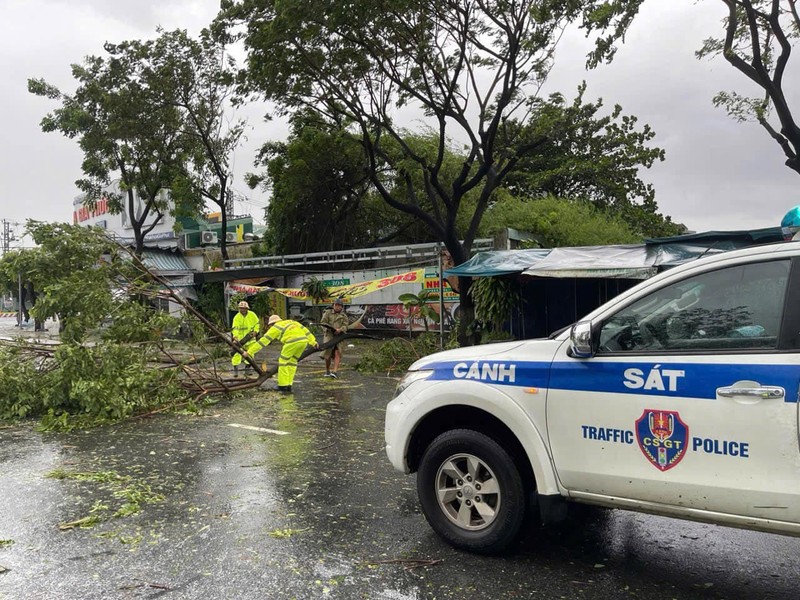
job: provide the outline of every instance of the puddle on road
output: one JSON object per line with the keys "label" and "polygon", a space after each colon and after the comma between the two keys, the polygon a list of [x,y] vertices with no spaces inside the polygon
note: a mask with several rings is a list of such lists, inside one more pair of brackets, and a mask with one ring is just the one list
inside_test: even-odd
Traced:
{"label": "puddle on road", "polygon": [[[736,598],[738,589],[763,598],[794,597],[799,568],[788,557],[797,556],[799,540],[728,530],[617,511],[592,511],[560,530],[534,533],[514,556],[489,558],[457,552],[435,537],[419,511],[414,479],[392,471],[383,450],[383,415],[396,382],[349,373],[335,383],[304,372],[291,396],[263,390],[208,406],[202,415],[164,415],[84,432],[38,434],[30,425],[0,428],[0,600],[22,598],[72,600],[143,597],[239,599],[262,598],[374,598],[404,600],[461,598],[466,594],[490,597],[707,598]],[[127,499],[114,494],[124,491],[143,500],[142,489],[160,497],[156,502],[139,501],[139,510],[113,517]],[[94,526],[61,531],[58,525],[93,515],[103,516]],[[45,474],[58,470],[85,477],[47,478]],[[434,559],[442,563],[410,569],[405,567]],[[349,380],[368,383],[349,387]],[[256,429],[230,427],[231,422]]]}
{"label": "puddle on road", "polygon": [[[307,590],[346,582],[363,555],[356,545],[376,538],[371,532],[387,500],[374,494],[373,478],[384,479],[391,470],[383,454],[383,411],[396,382],[387,379],[365,386],[307,378],[299,378],[293,395],[263,390],[207,407],[201,415],[162,415],[87,431],[39,434],[29,424],[0,429],[0,506],[8,507],[0,518],[0,553],[0,563],[7,571],[0,575],[0,597],[111,597],[144,589],[135,583],[165,581],[195,590],[199,597],[226,597],[218,589],[238,589],[293,588],[302,596]],[[353,555],[331,571],[315,571],[345,538]],[[254,578],[254,566],[262,573]]]}

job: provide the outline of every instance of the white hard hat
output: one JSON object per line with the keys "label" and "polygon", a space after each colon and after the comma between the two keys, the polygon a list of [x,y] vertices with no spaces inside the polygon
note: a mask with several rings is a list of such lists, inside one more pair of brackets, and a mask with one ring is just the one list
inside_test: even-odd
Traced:
{"label": "white hard hat", "polygon": [[244,308],[248,309],[250,308],[248,302],[244,301],[240,301],[238,304],[238,308]]}
{"label": "white hard hat", "polygon": [[271,325],[281,320],[280,316],[276,314],[274,314],[270,316],[268,320],[268,324]]}

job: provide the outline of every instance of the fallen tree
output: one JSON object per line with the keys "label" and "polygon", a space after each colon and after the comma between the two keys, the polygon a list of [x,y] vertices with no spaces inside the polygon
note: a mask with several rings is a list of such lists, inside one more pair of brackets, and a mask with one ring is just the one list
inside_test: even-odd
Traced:
{"label": "fallen tree", "polygon": [[[60,343],[48,344],[21,339],[0,341],[0,419],[40,416],[45,427],[62,427],[116,420],[169,407],[196,403],[211,394],[228,394],[260,387],[277,372],[277,366],[263,369],[259,357],[245,357],[256,377],[232,378],[227,362],[221,365],[219,359],[242,350],[240,344],[181,295],[166,279],[153,272],[135,252],[108,239],[103,232],[69,225],[58,225],[30,222],[27,229],[39,247],[6,254],[0,262],[0,287],[10,288],[23,272],[42,292],[31,312],[40,321],[57,315],[61,332]],[[183,309],[179,319],[158,309],[156,299],[173,301]],[[320,346],[322,350],[349,338],[366,337],[359,332],[347,332]],[[319,350],[308,348],[300,360]]]}
{"label": "fallen tree", "polygon": [[[195,395],[196,400],[208,394],[234,392],[258,387],[277,373],[278,367],[274,366],[264,370],[256,357],[244,353],[243,358],[253,369],[258,376],[254,378],[241,379],[221,376],[217,369],[210,371],[184,364],[174,358],[163,345],[159,346],[162,352],[181,367],[187,378],[180,383],[182,387]],[[171,287],[165,279],[149,270],[140,258],[133,253],[129,252],[131,259],[142,273],[161,285],[170,299],[181,306],[185,311],[200,322],[212,336],[225,342],[233,352],[243,352],[244,348],[239,342],[220,329]],[[374,339],[370,336],[357,331],[348,331],[333,337],[330,341],[319,344],[318,348],[308,346],[298,359],[299,362],[318,352],[331,348],[344,340],[353,338]],[[356,323],[360,323],[360,318]]]}

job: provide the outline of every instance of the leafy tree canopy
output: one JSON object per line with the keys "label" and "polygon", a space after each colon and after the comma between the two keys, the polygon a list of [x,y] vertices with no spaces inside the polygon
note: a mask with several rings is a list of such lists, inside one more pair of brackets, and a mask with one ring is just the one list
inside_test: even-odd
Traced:
{"label": "leafy tree canopy", "polygon": [[[158,95],[158,102],[175,107],[181,114],[181,137],[186,160],[178,164],[180,169],[170,188],[178,210],[188,210],[191,215],[198,204],[208,201],[215,204],[221,214],[222,231],[226,231],[228,211],[231,207],[232,157],[241,140],[246,122],[233,116],[235,62],[224,46],[217,43],[204,31],[197,40],[191,37],[183,30],[161,31],[157,39],[143,43],[140,48],[147,66],[145,70],[149,87]],[[228,259],[226,239],[223,235],[220,240],[222,259]]]}
{"label": "leafy tree canopy", "polygon": [[[244,122],[227,118],[234,84],[233,60],[225,57],[224,50],[206,34],[195,40],[181,30],[169,32],[160,31],[157,39],[145,41],[134,40],[105,45],[106,56],[92,56],[71,67],[78,86],[71,96],[40,79],[29,79],[28,88],[31,93],[58,101],[62,105],[42,120],[41,127],[46,132],[58,131],[70,138],[76,138],[84,154],[82,166],[84,177],[75,183],[86,195],[86,204],[92,206],[102,197],[107,197],[111,212],[126,212],[133,228],[137,253],[141,253],[145,235],[154,228],[168,210],[180,215],[196,215],[208,200],[220,207],[224,219],[229,197],[230,158],[243,133]],[[109,184],[118,177],[120,192],[109,191]]]}
{"label": "leafy tree canopy", "polygon": [[[548,141],[520,160],[515,170],[509,173],[503,185],[516,196],[534,198],[548,195],[590,202],[605,213],[617,215],[643,238],[679,234],[684,228],[658,213],[653,186],[642,181],[640,171],[651,166],[655,161],[665,159],[662,148],[647,146],[656,133],[647,125],[637,129],[638,117],[622,114],[622,107],[616,104],[610,113],[603,115],[603,101],[584,102],[585,83],[570,105],[560,93],[553,94],[547,99],[533,98],[531,102],[533,117],[527,126],[539,129],[543,126],[549,128]],[[549,127],[548,123],[559,123],[558,127]]]}
{"label": "leafy tree canopy", "polygon": [[[257,387],[277,372],[277,365],[265,370],[249,356],[248,360],[259,377],[243,379],[225,377],[231,351],[240,349],[230,337],[189,303],[167,280],[152,272],[132,251],[111,241],[102,230],[71,225],[28,222],[28,232],[40,246],[6,254],[0,260],[0,284],[5,290],[15,285],[21,272],[24,280],[35,282],[39,295],[31,312],[37,320],[57,315],[62,326],[60,341],[45,345],[25,339],[0,340],[0,420],[40,415],[46,427],[67,427],[113,421],[151,410],[164,410],[170,406],[194,404],[211,393],[228,393]],[[166,300],[182,308],[181,317],[174,317],[162,309]]]}
{"label": "leafy tree canopy", "polygon": [[800,174],[800,128],[785,88],[790,74],[797,75],[797,69],[789,69],[792,50],[800,35],[800,16],[796,0],[720,0],[729,10],[724,22],[724,36],[707,38],[696,56],[702,58],[722,56],[736,69],[761,89],[761,97],[746,96],[735,91],[719,92],[714,98],[714,105],[723,107],[731,117],[740,122],[754,121],[760,124],[784,152],[786,166]]}
{"label": "leafy tree canopy", "polygon": [[[79,420],[98,422],[118,420],[138,411],[182,397],[173,375],[148,364],[153,357],[150,351],[153,344],[162,343],[163,329],[175,325],[168,315],[136,300],[142,292],[154,292],[154,287],[134,265],[129,256],[100,231],[67,224],[51,224],[29,221],[27,228],[38,247],[7,253],[0,260],[0,287],[13,289],[20,273],[24,280],[32,281],[39,293],[31,313],[41,320],[58,314],[62,327],[60,344],[46,349],[13,342],[0,344],[0,419],[41,416],[46,427],[69,426],[75,414]],[[96,334],[88,344],[90,334]]]}
{"label": "leafy tree canopy", "polygon": [[[431,241],[430,233],[407,215],[383,204],[369,189],[366,161],[361,145],[348,131],[306,116],[294,119],[292,134],[287,142],[265,144],[259,161],[267,165],[266,174],[252,176],[252,184],[271,185],[273,196],[266,212],[270,253],[282,254],[369,247],[381,242],[414,243]],[[559,121],[566,124],[558,137],[538,147],[507,177],[503,188],[522,198],[539,198],[550,195],[590,202],[599,209],[598,216],[613,214],[640,238],[679,234],[683,228],[657,212],[653,188],[640,179],[638,168],[647,167],[663,156],[663,150],[644,145],[655,135],[648,126],[636,131],[636,117],[622,116],[618,105],[611,115],[597,116],[603,102],[583,104],[583,86],[570,106],[559,93],[538,101],[536,123]],[[425,173],[418,163],[405,157],[399,144],[386,144],[386,154],[390,157],[380,174],[384,186],[400,197],[411,196],[425,187]],[[428,130],[421,134],[406,132],[402,142],[416,154],[435,161],[439,143],[437,132]],[[464,158],[456,144],[448,143],[439,178],[447,186],[457,179]],[[464,197],[455,224],[456,232],[467,231],[476,207],[477,194],[473,193]],[[427,210],[434,210],[424,195],[415,200]],[[487,235],[485,226],[479,235]]]}
{"label": "leafy tree canopy", "polygon": [[[32,312],[41,319],[59,316],[63,327],[61,339],[78,343],[83,342],[110,317],[128,312],[129,294],[145,289],[148,285],[115,243],[106,237],[103,231],[74,225],[28,221],[26,228],[38,247],[6,253],[0,260],[0,289],[14,291],[20,275],[24,281],[31,281],[39,294]],[[148,327],[139,332],[150,334],[161,327]]]}
{"label": "leafy tree canopy", "polygon": [[[225,0],[212,30],[223,42],[241,36],[248,51],[247,67],[241,78],[242,92],[255,93],[276,102],[283,113],[310,109],[355,132],[367,155],[369,179],[384,202],[424,224],[433,239],[444,243],[457,265],[467,259],[482,218],[495,190],[526,155],[548,140],[551,132],[525,127],[502,131],[510,119],[527,125],[532,112],[529,101],[547,78],[558,42],[565,27],[575,22],[599,37],[588,62],[593,65],[614,55],[614,42],[625,33],[642,0],[587,0],[574,2],[431,0]],[[436,132],[437,142],[433,156],[416,152],[400,122],[405,109],[423,115],[429,127]],[[465,144],[464,157],[453,180],[444,179],[449,139]],[[413,161],[421,172],[420,184],[405,176],[406,186],[387,185],[385,174],[409,172],[406,164]],[[460,287],[463,332],[473,315],[467,280]],[[465,198],[474,203],[467,229],[458,231],[457,222]],[[401,148],[400,158],[391,150]]]}
{"label": "leafy tree canopy", "polygon": [[[352,124],[359,134],[369,160],[369,175],[386,203],[423,221],[435,239],[444,241],[457,263],[465,259],[492,191],[525,154],[544,141],[540,138],[525,138],[526,130],[518,127],[515,135],[500,136],[501,125],[515,114],[525,124],[531,111],[525,100],[526,93],[534,92],[547,76],[561,31],[576,20],[589,32],[603,32],[589,61],[594,64],[613,55],[613,41],[622,35],[638,9],[640,1],[533,2],[471,2],[455,0],[434,3],[424,0],[359,0],[348,2],[309,0],[246,0],[224,2],[214,30],[223,40],[239,33],[248,49],[248,67],[242,78],[243,89],[276,101],[286,112],[310,107],[335,122]],[[417,108],[430,120],[439,140],[433,158],[415,152],[396,123],[396,111],[405,107]],[[385,186],[381,175],[388,165],[398,173],[405,169],[393,161],[386,142],[402,148],[402,161],[414,161],[424,173],[422,187],[413,193]],[[451,183],[440,180],[449,137],[466,140],[467,150],[457,177]],[[460,234],[453,229],[462,198],[473,192],[479,195],[469,228]],[[429,211],[419,201],[425,197]]]}
{"label": "leafy tree canopy", "polygon": [[[41,126],[44,132],[58,131],[67,137],[77,139],[84,156],[82,167],[84,177],[75,183],[86,195],[86,204],[92,206],[103,197],[108,198],[110,210],[119,213],[126,207],[135,236],[137,253],[141,253],[145,235],[155,227],[168,207],[168,200],[162,190],[169,189],[179,170],[175,168],[185,160],[181,146],[181,115],[175,107],[158,103],[144,79],[141,45],[137,42],[128,42],[118,45],[106,44],[107,57],[92,56],[72,66],[72,72],[79,85],[73,95],[68,95],[41,79],[29,79],[28,88],[31,93],[58,101],[62,105],[42,119]],[[115,177],[119,177],[120,193],[109,191],[108,187]],[[136,205],[137,196],[142,200],[142,207]]]}
{"label": "leafy tree canopy", "polygon": [[266,167],[263,173],[250,175],[250,186],[262,185],[272,190],[271,200],[266,212],[267,229],[265,237],[270,252],[280,254],[327,251],[373,246],[396,231],[390,219],[386,218],[387,206],[371,195],[366,160],[361,144],[340,127],[300,114],[292,122],[292,131],[287,141],[265,144],[258,155],[257,164]]}
{"label": "leafy tree canopy", "polygon": [[484,234],[488,236],[505,227],[510,227],[535,234],[545,248],[557,247],[634,243],[643,241],[641,236],[637,235],[620,216],[602,211],[587,201],[565,200],[550,196],[536,199],[522,199],[503,194],[501,199],[494,204],[488,211],[482,227]]}

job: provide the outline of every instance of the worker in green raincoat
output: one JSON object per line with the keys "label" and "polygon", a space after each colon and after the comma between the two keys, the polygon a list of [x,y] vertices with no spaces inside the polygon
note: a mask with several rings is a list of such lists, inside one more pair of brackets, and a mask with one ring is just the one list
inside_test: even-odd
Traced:
{"label": "worker in green raincoat", "polygon": [[298,360],[308,345],[319,348],[316,338],[309,330],[299,323],[290,319],[283,319],[277,315],[271,315],[268,321],[269,328],[264,335],[258,342],[258,347],[253,350],[257,353],[261,348],[267,346],[275,340],[283,344],[278,363],[278,390],[287,393],[291,392],[294,378],[296,373]]}
{"label": "worker in green raincoat", "polygon": [[[238,312],[234,317],[232,327],[232,332],[233,338],[243,346],[247,353],[251,354],[259,349],[260,345],[257,343],[256,339],[260,330],[260,323],[258,315],[249,309],[249,304],[245,301],[238,302]],[[238,370],[243,358],[241,353],[235,353],[231,360],[234,370],[234,374],[238,377]]]}

